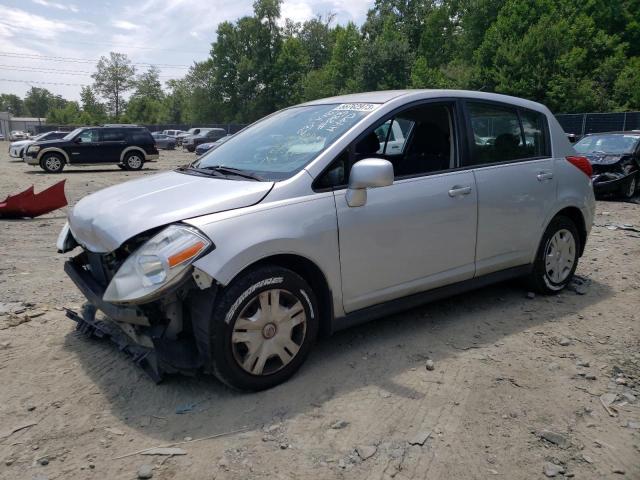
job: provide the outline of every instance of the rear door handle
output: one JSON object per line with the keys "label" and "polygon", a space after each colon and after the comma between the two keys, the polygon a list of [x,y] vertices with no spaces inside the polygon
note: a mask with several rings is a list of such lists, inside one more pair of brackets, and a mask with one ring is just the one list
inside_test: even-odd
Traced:
{"label": "rear door handle", "polygon": [[551,180],[553,177],[553,172],[543,171],[537,174],[537,179],[542,182],[543,181],[547,180]]}
{"label": "rear door handle", "polygon": [[448,192],[449,196],[452,197],[467,195],[471,192],[471,186],[453,186]]}

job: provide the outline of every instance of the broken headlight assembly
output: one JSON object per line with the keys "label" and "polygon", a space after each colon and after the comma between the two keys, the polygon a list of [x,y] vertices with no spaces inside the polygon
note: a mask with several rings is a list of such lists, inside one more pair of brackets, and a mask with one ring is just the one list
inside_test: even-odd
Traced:
{"label": "broken headlight assembly", "polygon": [[115,303],[142,303],[149,300],[180,282],[188,271],[191,263],[212,247],[212,242],[195,228],[183,225],[171,225],[158,233],[146,242],[126,259],[111,280],[103,296],[103,301]]}

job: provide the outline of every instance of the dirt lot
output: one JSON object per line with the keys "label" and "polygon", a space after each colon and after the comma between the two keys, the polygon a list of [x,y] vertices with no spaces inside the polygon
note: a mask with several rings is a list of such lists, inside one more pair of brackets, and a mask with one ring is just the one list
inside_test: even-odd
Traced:
{"label": "dirt lot", "polygon": [[[173,377],[157,386],[109,343],[88,339],[77,333],[61,307],[77,308],[83,300],[61,269],[65,256],[55,253],[55,240],[66,216],[63,210],[35,220],[0,221],[0,479],[135,479],[142,464],[153,466],[153,479],[297,478],[424,479],[546,478],[543,469],[553,462],[569,476],[581,479],[640,478],[640,233],[604,225],[640,224],[640,204],[599,202],[595,227],[577,272],[586,283],[555,297],[528,297],[526,290],[514,282],[490,287],[358,327],[321,341],[303,369],[287,384],[259,394],[242,394],[228,390],[212,378]],[[102,187],[183,164],[194,156],[177,151],[161,153],[161,160],[142,172],[125,173],[116,168],[70,168],[60,176],[47,175],[22,163],[9,160],[6,142],[0,142],[0,197],[35,184],[37,191],[62,178],[71,204]],[[182,456],[123,456],[142,449],[185,441]],[[188,441],[238,429],[243,431],[208,440]],[[425,369],[428,360],[434,361],[434,370]]]}

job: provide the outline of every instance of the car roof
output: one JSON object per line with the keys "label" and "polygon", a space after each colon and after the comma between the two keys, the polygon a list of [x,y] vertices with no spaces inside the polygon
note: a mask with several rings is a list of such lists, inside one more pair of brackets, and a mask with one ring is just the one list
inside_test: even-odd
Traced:
{"label": "car roof", "polygon": [[386,103],[392,100],[402,97],[407,97],[407,100],[415,100],[435,98],[466,98],[507,103],[536,110],[548,111],[545,106],[539,103],[516,97],[500,94],[476,91],[447,89],[409,89],[405,90],[389,90],[358,93],[325,98],[312,101],[301,104],[302,105],[316,105],[342,103]]}

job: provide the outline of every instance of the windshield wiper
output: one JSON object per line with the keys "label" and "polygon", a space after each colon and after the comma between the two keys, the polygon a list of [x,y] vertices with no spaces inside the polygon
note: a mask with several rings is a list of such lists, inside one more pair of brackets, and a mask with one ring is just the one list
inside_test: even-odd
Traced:
{"label": "windshield wiper", "polygon": [[210,170],[222,173],[227,173],[258,181],[262,181],[262,178],[247,171],[230,167],[219,165],[214,166],[210,166],[202,167],[202,169]]}
{"label": "windshield wiper", "polygon": [[184,172],[194,172],[202,175],[226,177],[223,173],[217,170],[213,170],[209,169],[194,167],[189,165],[185,165],[177,168],[176,170]]}

